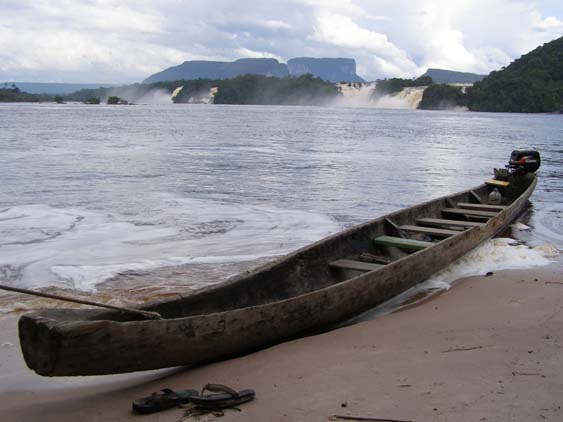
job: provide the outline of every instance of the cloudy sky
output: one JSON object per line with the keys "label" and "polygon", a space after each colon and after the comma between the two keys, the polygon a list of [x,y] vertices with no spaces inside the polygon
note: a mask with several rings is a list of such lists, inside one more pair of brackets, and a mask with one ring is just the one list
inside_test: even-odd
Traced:
{"label": "cloudy sky", "polygon": [[351,57],[357,60],[358,74],[367,79],[394,76],[409,77],[418,76],[429,67],[484,73],[497,69],[537,46],[563,35],[563,0],[323,0],[121,0],[0,0],[0,81],[73,82],[137,82],[164,68],[189,60],[232,60],[244,57],[274,57],[284,62],[291,57]]}

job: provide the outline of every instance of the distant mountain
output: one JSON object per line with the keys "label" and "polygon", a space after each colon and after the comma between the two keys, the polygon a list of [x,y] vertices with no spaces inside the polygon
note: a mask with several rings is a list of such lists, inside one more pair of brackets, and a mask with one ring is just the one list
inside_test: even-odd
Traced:
{"label": "distant mountain", "polygon": [[287,65],[276,60],[267,58],[241,59],[231,62],[203,61],[187,61],[177,66],[171,67],[153,75],[144,80],[144,84],[167,81],[203,79],[228,79],[247,74],[281,77],[292,76],[300,76],[307,73],[327,81],[338,82],[366,82],[356,74],[356,63],[354,59],[336,58],[309,58],[303,57],[289,60]]}
{"label": "distant mountain", "polygon": [[356,74],[356,63],[354,59],[344,58],[320,58],[301,57],[291,59],[286,63],[291,76],[299,76],[305,74],[311,74],[324,80],[335,82],[366,82]]}
{"label": "distant mountain", "polygon": [[[63,95],[83,89],[96,89],[102,87],[107,87],[116,86],[116,84],[83,84],[61,83],[46,83],[24,82],[6,82],[10,86],[13,84],[17,86],[21,91],[33,94]],[[0,88],[4,85],[0,84]]]}
{"label": "distant mountain", "polygon": [[476,83],[469,92],[469,109],[476,111],[514,112],[550,112],[563,111],[563,37],[543,45],[517,59],[508,66],[499,71],[495,71],[480,82]]}
{"label": "distant mountain", "polygon": [[227,79],[246,74],[253,74],[269,76],[282,77],[289,75],[286,65],[270,58],[250,58],[248,59],[240,59],[233,62],[205,61],[187,61],[177,66],[171,67],[164,70],[149,77],[142,82],[146,84],[165,81],[203,79]]}
{"label": "distant mountain", "polygon": [[472,73],[452,71],[443,69],[430,68],[421,76],[430,76],[435,83],[456,84],[472,84],[481,80],[487,76]]}

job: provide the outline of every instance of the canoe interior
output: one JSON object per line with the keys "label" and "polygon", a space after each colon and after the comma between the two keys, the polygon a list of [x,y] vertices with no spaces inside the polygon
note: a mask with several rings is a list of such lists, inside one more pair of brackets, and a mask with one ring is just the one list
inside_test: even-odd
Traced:
{"label": "canoe interior", "polygon": [[[364,274],[370,265],[338,265],[338,261],[378,264],[392,263],[418,251],[427,244],[436,243],[476,226],[483,226],[493,216],[509,206],[508,202],[497,208],[478,205],[486,205],[489,193],[494,187],[484,184],[476,188],[453,195],[436,199],[381,217],[324,239],[254,270],[245,272],[222,283],[171,299],[147,303],[142,309],[159,312],[165,319],[171,319],[210,314],[261,305],[291,298],[331,286]],[[47,317],[61,321],[136,321],[142,319],[134,315],[113,311],[85,310],[58,310],[48,310]],[[397,247],[389,243],[389,238],[399,238]],[[377,243],[373,240],[383,236],[386,242]],[[451,212],[452,208],[458,208],[467,212]],[[409,240],[414,240],[413,246],[408,248]],[[374,270],[383,265],[373,265]],[[451,226],[443,221],[451,221]]]}

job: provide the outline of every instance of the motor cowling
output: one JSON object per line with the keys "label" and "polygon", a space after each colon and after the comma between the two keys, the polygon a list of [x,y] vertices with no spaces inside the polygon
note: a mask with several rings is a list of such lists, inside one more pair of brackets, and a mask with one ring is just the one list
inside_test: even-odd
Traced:
{"label": "motor cowling", "polygon": [[532,150],[514,150],[511,154],[508,166],[507,167],[515,171],[527,173],[533,173],[539,169],[541,162],[540,155],[538,151]]}

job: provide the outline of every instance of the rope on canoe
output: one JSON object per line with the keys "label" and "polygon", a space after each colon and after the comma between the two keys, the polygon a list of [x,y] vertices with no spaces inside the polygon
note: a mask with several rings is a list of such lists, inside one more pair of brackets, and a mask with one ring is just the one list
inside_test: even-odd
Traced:
{"label": "rope on canoe", "polygon": [[159,313],[150,311],[145,311],[131,308],[114,306],[91,301],[83,300],[70,297],[39,292],[31,290],[12,287],[4,285],[0,285],[0,289],[13,292],[32,295],[52,299],[87,305],[111,309],[125,312],[138,314],[150,319],[162,319],[162,317]]}

